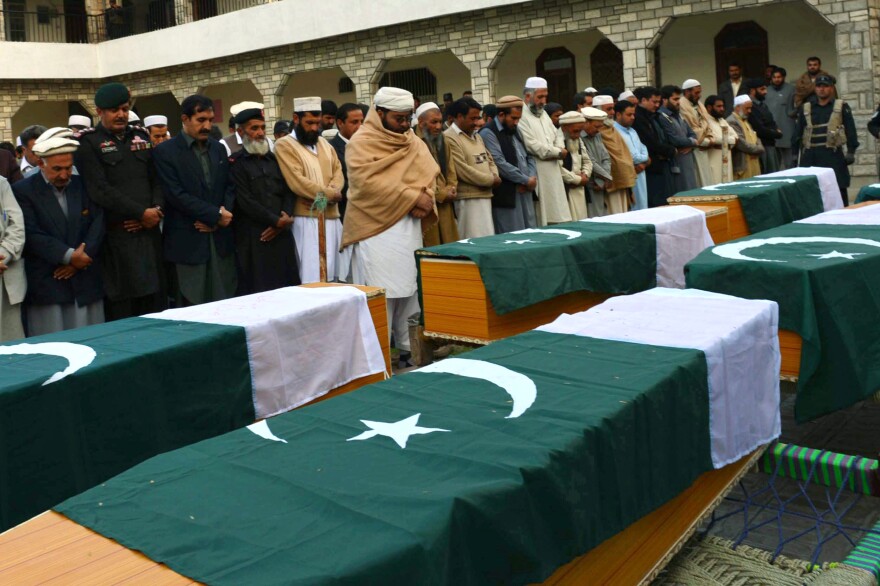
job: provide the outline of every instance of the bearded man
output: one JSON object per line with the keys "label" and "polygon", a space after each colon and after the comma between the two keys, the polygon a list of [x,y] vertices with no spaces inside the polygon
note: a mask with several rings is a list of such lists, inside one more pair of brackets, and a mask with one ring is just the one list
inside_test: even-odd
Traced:
{"label": "bearded man", "polygon": [[575,220],[582,220],[588,218],[586,186],[592,173],[593,165],[581,136],[585,126],[585,118],[579,111],[570,111],[563,114],[560,118],[560,127],[566,142],[566,147],[570,153],[563,163],[561,171],[567,188],[567,195],[571,213]]}
{"label": "bearded man", "polygon": [[734,179],[747,179],[761,174],[760,157],[764,152],[764,148],[748,120],[754,106],[748,94],[743,94],[736,97],[734,101],[734,112],[726,119],[730,126],[738,134],[733,159]]}
{"label": "bearded man", "polygon": [[705,185],[712,185],[731,181],[733,177],[731,150],[737,142],[737,134],[730,127],[724,115],[726,105],[723,99],[715,94],[707,98],[705,102],[706,109],[709,114],[708,123],[708,161],[711,174],[710,182]]}
{"label": "bearded man", "polygon": [[679,103],[681,117],[688,125],[696,136],[697,146],[693,153],[696,166],[696,177],[698,186],[712,185],[712,174],[709,165],[709,151],[711,147],[709,137],[709,120],[710,116],[700,99],[702,95],[702,87],[699,81],[694,79],[687,79],[682,85],[683,96]]}
{"label": "bearded man", "polygon": [[422,234],[426,228],[438,220],[434,201],[436,178],[440,171],[426,144],[409,129],[415,101],[410,91],[384,86],[374,97],[374,107],[370,109],[363,125],[348,144],[346,154],[349,176],[348,206],[342,246],[352,248],[352,275],[355,283],[385,288],[390,332],[400,352],[399,365],[410,365],[410,342],[408,318],[420,313],[414,252],[422,246]]}
{"label": "bearded man", "polygon": [[321,135],[321,98],[317,97],[294,98],[293,126],[290,135],[283,137],[276,145],[276,157],[287,185],[297,196],[294,209],[293,233],[301,283],[311,283],[321,281],[320,237],[319,218],[323,210],[323,232],[326,255],[326,279],[330,281],[345,280],[349,273],[348,256],[340,252],[342,237],[342,226],[338,205],[342,198],[344,179],[341,164],[334,148]]}
{"label": "bearded man", "polygon": [[453,203],[456,199],[458,182],[455,162],[449,145],[446,141],[443,130],[443,116],[437,103],[427,102],[418,107],[415,113],[418,126],[415,132],[425,143],[440,169],[434,188],[438,218],[438,222],[426,229],[423,235],[424,246],[428,247],[460,240]]}
{"label": "bearded man", "polygon": [[232,225],[236,243],[238,278],[238,296],[272,290],[300,283],[292,233],[295,196],[286,183],[274,155],[269,149],[263,108],[249,108],[239,112],[235,117],[236,131],[242,139],[242,149],[231,157],[230,178],[235,186],[236,210],[236,222]]}
{"label": "bearded man", "polygon": [[594,106],[607,114],[600,131],[603,143],[611,158],[611,175],[613,179],[605,185],[607,214],[625,213],[632,196],[632,190],[636,182],[636,173],[635,166],[631,152],[620,133],[615,130],[614,125],[615,108],[613,96],[608,95],[597,95],[594,99]]}

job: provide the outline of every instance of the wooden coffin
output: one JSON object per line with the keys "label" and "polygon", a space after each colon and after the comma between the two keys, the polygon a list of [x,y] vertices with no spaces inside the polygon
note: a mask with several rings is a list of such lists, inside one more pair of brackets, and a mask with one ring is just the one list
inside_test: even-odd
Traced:
{"label": "wooden coffin", "polygon": [[729,218],[729,212],[726,206],[709,205],[699,204],[688,204],[692,207],[701,211],[706,215],[707,228],[715,244],[720,244],[732,239],[730,235]]}
{"label": "wooden coffin", "polygon": [[[707,207],[716,208],[722,207],[727,209],[728,234],[727,240],[737,239],[751,234],[743,214],[741,203],[736,195],[704,196],[674,196],[667,199],[668,205],[688,205],[702,209]],[[724,241],[715,240],[716,244]],[[709,218],[707,216],[707,225]]]}

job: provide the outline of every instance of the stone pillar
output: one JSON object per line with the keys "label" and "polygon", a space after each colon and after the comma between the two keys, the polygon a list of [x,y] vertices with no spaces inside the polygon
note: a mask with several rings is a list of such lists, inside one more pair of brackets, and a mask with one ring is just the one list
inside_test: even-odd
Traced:
{"label": "stone pillar", "polygon": [[193,21],[193,6],[192,4],[193,0],[174,0],[175,12],[175,21],[176,25],[188,23]]}
{"label": "stone pillar", "polygon": [[0,0],[0,42],[6,41],[5,21],[3,9],[4,9],[4,4],[3,0]]}
{"label": "stone pillar", "polygon": [[356,99],[358,103],[372,105],[372,98],[378,88],[378,83],[384,72],[386,61],[383,59],[375,59],[359,60],[354,57],[346,57],[345,62],[339,65],[343,71],[351,80],[354,86]]}
{"label": "stone pillar", "polygon": [[500,96],[496,96],[496,89],[495,68],[500,56],[507,45],[503,42],[485,37],[474,35],[467,42],[451,48],[453,54],[469,69],[471,80],[471,89],[475,100],[482,104],[493,103]]}
{"label": "stone pillar", "polygon": [[89,43],[98,43],[107,40],[107,34],[106,25],[103,16],[105,8],[105,4],[103,0],[86,0],[87,26],[87,34]]}

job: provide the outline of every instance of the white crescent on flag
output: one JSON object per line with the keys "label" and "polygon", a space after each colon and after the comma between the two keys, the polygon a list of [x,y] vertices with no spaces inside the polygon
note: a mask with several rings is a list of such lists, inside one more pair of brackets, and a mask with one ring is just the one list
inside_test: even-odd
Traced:
{"label": "white crescent on flag", "polygon": [[796,179],[763,179],[759,180],[743,180],[735,182],[725,183],[718,184],[704,187],[703,189],[709,191],[719,191],[723,190],[722,188],[734,186],[734,187],[741,186],[752,188],[756,188],[767,187],[775,183],[796,183]]}
{"label": "white crescent on flag", "polygon": [[63,370],[55,373],[41,385],[44,386],[61,380],[94,362],[97,353],[90,347],[85,345],[65,342],[45,342],[43,343],[25,343],[7,346],[0,346],[0,355],[33,355],[40,354],[57,356],[68,360],[68,366]]}
{"label": "white crescent on flag", "polygon": [[581,236],[581,233],[573,230],[548,228],[544,229],[536,229],[528,228],[526,229],[511,232],[508,234],[534,234],[541,233],[554,234],[566,236],[567,240],[575,239]]}
{"label": "white crescent on flag", "polygon": [[814,237],[774,237],[763,239],[755,239],[723,244],[712,249],[714,255],[733,260],[741,260],[757,262],[772,262],[783,263],[789,261],[773,259],[762,259],[750,257],[743,254],[744,251],[767,245],[806,243],[832,243],[855,244],[876,247],[880,248],[880,242],[874,240],[859,238],[825,237],[818,236]]}

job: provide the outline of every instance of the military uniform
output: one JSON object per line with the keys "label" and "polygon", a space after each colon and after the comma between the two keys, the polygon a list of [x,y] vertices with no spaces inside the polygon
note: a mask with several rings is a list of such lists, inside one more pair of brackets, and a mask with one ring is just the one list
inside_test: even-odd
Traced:
{"label": "military uniform", "polygon": [[[840,189],[844,205],[848,205],[847,189],[850,184],[850,176],[847,164],[852,162],[856,150],[859,146],[854,120],[849,106],[843,100],[837,99],[831,100],[824,106],[819,104],[816,98],[812,97],[803,104],[798,115],[797,125],[793,137],[793,144],[803,148],[799,166],[806,167],[815,166],[832,168],[835,172]],[[848,154],[843,154],[845,145]]]}
{"label": "military uniform", "polygon": [[166,297],[162,259],[160,226],[129,233],[122,224],[127,220],[140,220],[147,208],[163,207],[163,191],[152,160],[152,147],[149,134],[144,128],[129,126],[122,135],[116,136],[99,123],[96,128],[85,130],[75,135],[81,144],[76,154],[76,164],[88,188],[90,197],[104,208],[106,220],[106,239],[103,251],[103,273],[107,301],[105,311],[107,320],[124,318],[162,310]]}

